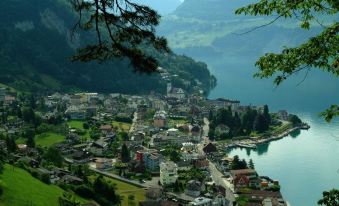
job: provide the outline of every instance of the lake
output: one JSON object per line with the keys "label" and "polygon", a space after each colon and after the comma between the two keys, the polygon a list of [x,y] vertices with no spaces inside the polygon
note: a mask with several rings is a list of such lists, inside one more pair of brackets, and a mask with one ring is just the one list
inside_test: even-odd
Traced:
{"label": "lake", "polygon": [[259,146],[257,150],[241,149],[234,149],[230,151],[229,156],[237,155],[242,159],[253,159],[258,175],[269,176],[273,179],[279,180],[281,185],[281,191],[285,199],[293,206],[308,206],[317,205],[317,201],[322,197],[322,191],[334,188],[339,188],[339,121],[335,120],[330,125],[323,120],[315,113],[304,113],[298,115],[312,127],[307,131],[303,130],[282,139]]}

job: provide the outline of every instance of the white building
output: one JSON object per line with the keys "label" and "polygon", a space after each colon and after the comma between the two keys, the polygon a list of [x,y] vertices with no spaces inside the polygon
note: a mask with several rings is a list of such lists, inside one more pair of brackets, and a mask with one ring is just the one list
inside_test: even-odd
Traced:
{"label": "white building", "polygon": [[172,85],[173,84],[169,83],[167,85],[167,97],[171,98],[175,98],[180,99],[180,100],[185,98],[185,93],[182,88],[176,88],[172,87]]}
{"label": "white building", "polygon": [[190,202],[189,205],[192,206],[212,206],[212,200],[208,198],[203,197],[199,197],[199,198],[194,199],[194,201]]}
{"label": "white building", "polygon": [[160,165],[160,181],[161,185],[169,185],[173,184],[177,181],[178,177],[178,175],[177,170],[178,172],[178,167],[174,162],[170,161],[165,161],[167,162],[162,162]]}

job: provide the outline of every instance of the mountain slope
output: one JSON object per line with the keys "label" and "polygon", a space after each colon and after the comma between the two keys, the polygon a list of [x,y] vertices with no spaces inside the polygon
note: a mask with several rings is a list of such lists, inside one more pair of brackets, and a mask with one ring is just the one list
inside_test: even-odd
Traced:
{"label": "mountain slope", "polygon": [[[0,82],[21,90],[31,91],[42,90],[57,90],[62,91],[79,90],[106,92],[146,93],[151,91],[164,92],[166,83],[159,74],[145,75],[134,73],[127,60],[115,60],[99,64],[95,62],[88,63],[72,62],[68,61],[76,49],[94,39],[89,35],[77,34],[72,38],[70,30],[75,22],[75,19],[67,3],[63,0],[30,0],[24,1],[8,0],[0,2]],[[203,84],[198,86],[206,92],[212,88],[215,83],[214,79],[210,74],[205,64],[198,63],[188,57],[178,56],[174,54],[167,55],[159,54],[155,54],[159,60],[161,66],[164,68],[172,75],[179,73],[182,75],[171,81],[177,82],[181,86],[188,90],[192,90],[197,84],[197,80]],[[189,63],[190,67],[183,67],[184,63]]]}
{"label": "mountain slope", "polygon": [[[245,34],[240,34],[269,22],[275,17],[236,16],[233,12],[238,8],[260,0],[187,0],[170,15],[164,17],[158,30],[159,34],[166,36],[170,45],[175,52],[193,57],[198,60],[206,62],[213,73],[218,79],[218,85],[210,94],[211,98],[223,96],[228,98],[241,100],[245,104],[270,104],[273,109],[292,108],[321,111],[339,100],[337,96],[333,96],[339,86],[339,81],[329,74],[316,69],[312,70],[307,74],[307,78],[303,81],[306,74],[302,72],[294,76],[275,89],[271,79],[265,80],[253,78],[253,74],[258,71],[255,67],[255,62],[259,57],[268,52],[280,52],[284,46],[293,47],[305,42],[310,37],[317,35],[323,28],[316,22],[312,23],[310,31],[300,29],[300,23],[294,19],[289,20],[283,19],[272,24]],[[319,16],[319,21],[328,24],[336,17]],[[317,82],[323,82],[320,89]]]}

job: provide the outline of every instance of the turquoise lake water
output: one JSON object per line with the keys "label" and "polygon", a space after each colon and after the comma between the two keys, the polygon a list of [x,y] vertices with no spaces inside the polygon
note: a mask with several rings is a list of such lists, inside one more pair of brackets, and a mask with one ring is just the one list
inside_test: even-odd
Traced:
{"label": "turquoise lake water", "polygon": [[234,149],[230,151],[229,156],[237,155],[242,159],[253,159],[258,175],[269,176],[273,179],[279,180],[281,185],[281,191],[285,199],[293,206],[310,206],[317,205],[317,201],[322,197],[322,191],[334,188],[339,188],[339,121],[336,120],[329,124],[323,120],[316,114],[299,114],[303,121],[307,122],[312,127],[308,131],[302,130],[282,139],[259,146],[257,150],[241,149]]}

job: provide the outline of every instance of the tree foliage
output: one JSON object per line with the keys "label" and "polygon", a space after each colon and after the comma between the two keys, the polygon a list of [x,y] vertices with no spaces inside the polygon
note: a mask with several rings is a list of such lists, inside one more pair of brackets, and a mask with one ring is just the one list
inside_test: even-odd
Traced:
{"label": "tree foliage", "polygon": [[157,60],[152,56],[145,54],[141,47],[144,45],[150,46],[160,52],[170,52],[165,38],[156,36],[155,32],[155,28],[159,23],[160,17],[157,12],[146,6],[135,3],[129,0],[95,0],[91,1],[75,0],[71,0],[74,9],[78,14],[78,20],[74,28],[87,31],[90,30],[95,30],[97,38],[97,42],[87,46],[78,50],[77,54],[73,58],[73,60],[87,61],[96,60],[103,61],[118,57],[119,58],[127,57],[137,71],[149,73],[156,71],[158,66]]}
{"label": "tree foliage", "polygon": [[[305,79],[311,68],[318,68],[328,72],[338,77],[339,73],[339,38],[338,34],[339,30],[339,24],[336,20],[332,25],[324,25],[317,19],[320,15],[333,16],[337,15],[339,7],[338,1],[334,0],[261,0],[257,3],[253,4],[237,9],[235,14],[255,15],[253,16],[262,15],[266,16],[273,15],[277,15],[273,20],[266,25],[271,24],[281,18],[295,18],[300,21],[300,27],[304,29],[310,29],[311,23],[316,22],[323,27],[323,31],[317,36],[311,38],[306,42],[296,47],[283,49],[281,53],[268,53],[263,56],[256,62],[256,66],[259,68],[259,72],[254,75],[257,77],[262,78],[275,77],[274,84],[279,85],[291,75],[306,70]],[[339,116],[338,107],[336,104],[322,114],[328,122],[335,116]],[[255,27],[252,31],[261,27]]]}
{"label": "tree foliage", "polygon": [[330,190],[332,191],[326,192],[328,191],[323,192],[323,198],[320,200],[318,202],[319,205],[332,206],[339,205],[339,190],[335,189]]}

